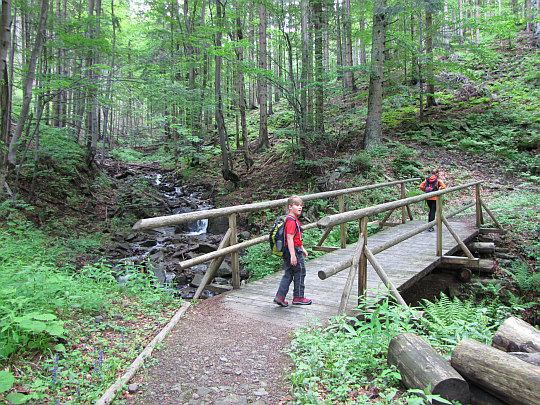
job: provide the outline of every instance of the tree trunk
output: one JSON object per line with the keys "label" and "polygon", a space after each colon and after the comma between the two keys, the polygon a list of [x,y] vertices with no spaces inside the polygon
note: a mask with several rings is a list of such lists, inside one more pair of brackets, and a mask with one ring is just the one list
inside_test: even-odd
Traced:
{"label": "tree trunk", "polygon": [[[2,0],[2,15],[0,23],[1,30],[0,37],[0,84],[4,78],[4,72],[6,71],[8,50],[11,42],[11,22],[12,18],[11,13],[11,0]],[[6,77],[6,82],[8,80]]]}
{"label": "tree trunk", "polygon": [[533,17],[535,22],[533,25],[533,37],[532,46],[540,48],[540,20],[539,22],[540,16],[540,0],[535,0],[534,3],[535,4]]}
{"label": "tree trunk", "polygon": [[[267,94],[268,112],[268,116],[270,116],[274,114],[273,110],[272,93],[272,82],[268,80],[267,85]],[[268,51],[267,64],[267,68],[270,73],[272,70],[272,63],[271,65],[272,54],[271,50]]]}
{"label": "tree trunk", "polygon": [[[222,172],[224,179],[228,180],[230,171],[228,157],[228,151],[226,143],[226,131],[223,112],[223,108],[221,84],[222,55],[216,53],[215,60],[215,89],[216,109],[215,113],[221,150],[222,162]],[[221,31],[223,22],[222,7],[220,0],[216,0],[216,17],[217,21],[216,44],[216,49],[221,49],[221,41],[222,33]]]}
{"label": "tree trunk", "polygon": [[[0,145],[1,149],[0,156],[0,171],[5,164],[4,158],[3,147],[8,144],[9,138],[9,103],[10,99],[9,94],[9,85],[8,80],[9,78],[7,70],[7,64],[5,64],[3,73],[4,81],[0,83],[0,105],[1,113],[0,136]],[[1,185],[0,183],[0,194],[1,192]]]}
{"label": "tree trunk", "polygon": [[476,0],[475,7],[475,20],[476,28],[475,32],[476,36],[476,43],[479,44],[480,40],[480,27],[479,29],[480,23],[480,0]]}
{"label": "tree trunk", "polygon": [[433,59],[433,35],[432,31],[433,27],[433,14],[427,11],[426,12],[426,55],[428,63],[428,67],[426,73],[427,84],[426,95],[426,104],[427,108],[432,107],[437,105],[435,99],[434,95],[435,91],[435,87],[433,75],[434,64]]}
{"label": "tree trunk", "polygon": [[[245,165],[248,170],[253,165],[253,161],[250,156],[246,115],[246,107],[244,85],[244,75],[240,67],[243,63],[244,55],[244,50],[242,46],[237,46],[235,50],[237,58],[237,68],[236,72],[237,78],[237,87],[238,107],[240,118],[240,123],[242,134],[242,146]],[[236,1],[235,5],[237,9],[236,24],[236,38],[239,43],[244,39],[243,32],[243,26],[240,9]]]}
{"label": "tree trunk", "polygon": [[[255,36],[253,20],[254,12],[254,3],[250,3],[249,22],[249,26],[250,28],[248,32],[249,37],[249,41],[252,46],[249,47],[249,60],[254,61],[255,57],[253,49],[254,49],[254,38]],[[251,78],[248,83],[249,92],[248,96],[248,108],[251,112],[251,110],[255,109],[255,93],[254,86]]]}
{"label": "tree trunk", "polygon": [[41,10],[38,30],[36,36],[35,43],[29,61],[27,74],[25,79],[23,101],[21,111],[9,146],[8,155],[8,162],[12,165],[16,165],[16,156],[20,138],[22,134],[26,120],[28,116],[30,104],[32,99],[32,91],[35,78],[35,73],[38,57],[41,51],[42,45],[48,13],[49,5],[49,0],[41,0]]}
{"label": "tree trunk", "polygon": [[529,353],[540,352],[540,332],[535,328],[526,322],[515,317],[511,316],[499,327],[492,339],[492,346],[500,350],[508,352],[527,352]]}
{"label": "tree trunk", "polygon": [[309,64],[309,40],[308,19],[309,9],[308,0],[302,0],[301,7],[301,22],[302,44],[302,63],[300,83],[301,88],[300,97],[300,130],[302,138],[309,130],[308,111],[307,103],[308,105],[308,72],[310,67]]}
{"label": "tree trunk", "polygon": [[388,349],[388,364],[396,366],[401,374],[401,379],[407,388],[418,389],[425,391],[429,386],[430,394],[439,395],[443,398],[449,401],[456,401],[464,405],[469,404],[469,390],[467,382],[450,366],[446,360],[441,357],[430,344],[420,337],[411,333],[403,333],[393,338],[390,343]]}
{"label": "tree trunk", "polygon": [[335,2],[336,26],[336,54],[337,76],[337,80],[342,82],[343,87],[346,88],[346,85],[343,73],[344,65],[344,57],[342,36],[341,23],[341,9],[339,1]]}
{"label": "tree trunk", "polygon": [[[106,96],[107,102],[110,98],[112,101],[112,83],[114,67],[115,60],[116,30],[116,24],[114,14],[114,0],[111,0],[111,16],[113,20],[112,29],[113,27],[112,54],[108,80],[108,87],[106,92]],[[105,153],[105,145],[108,138],[108,132],[109,110],[108,103],[106,103],[104,108],[103,115],[103,134],[101,156],[101,166],[103,166],[104,157]],[[111,124],[112,126],[112,119]]]}
{"label": "tree trunk", "polygon": [[[459,22],[460,20],[459,26],[458,33],[460,37],[463,37],[464,36],[463,21],[463,1],[465,0],[458,0],[459,4]],[[463,39],[464,38],[460,38],[460,43]]]}
{"label": "tree trunk", "polygon": [[[268,136],[267,120],[268,116],[267,105],[267,81],[264,76],[259,75],[258,83],[260,120],[259,135],[259,143],[257,147],[257,151],[260,152],[269,148],[270,144]],[[267,16],[266,8],[264,3],[260,3],[259,8],[259,69],[265,71],[267,68],[267,40],[266,36]]]}
{"label": "tree trunk", "polygon": [[315,38],[315,79],[316,83],[315,92],[315,131],[321,134],[324,133],[324,112],[323,108],[324,98],[324,88],[323,83],[324,79],[323,77],[324,73],[323,58],[323,17],[322,0],[314,0],[313,6],[314,12],[313,14]]}
{"label": "tree trunk", "polygon": [[[360,64],[363,65],[367,64],[366,49],[366,47],[364,39],[361,36],[360,41],[359,49],[360,55]],[[359,20],[359,26],[361,33],[363,33],[365,29],[365,5],[361,4],[360,6],[361,8],[361,12]]]}
{"label": "tree trunk", "polygon": [[345,0],[345,9],[344,26],[345,42],[346,52],[345,50],[346,64],[345,72],[346,82],[346,87],[348,91],[352,92],[356,90],[356,87],[354,81],[354,73],[352,67],[354,64],[352,54],[352,32],[351,11],[351,7],[350,0]]}
{"label": "tree trunk", "polygon": [[368,110],[364,138],[364,149],[369,150],[382,145],[382,113],[383,91],[385,50],[387,19],[386,8],[386,0],[377,0],[375,4],[373,17],[371,65],[368,104]]}
{"label": "tree trunk", "polygon": [[511,405],[523,405],[540,404],[540,367],[529,364],[509,354],[471,339],[465,339],[456,345],[451,356],[451,365],[468,381],[479,386],[489,393]]}

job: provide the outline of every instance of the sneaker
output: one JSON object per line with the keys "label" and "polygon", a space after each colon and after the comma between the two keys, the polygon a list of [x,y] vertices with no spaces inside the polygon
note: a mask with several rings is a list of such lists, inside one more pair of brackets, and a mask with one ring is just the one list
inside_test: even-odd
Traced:
{"label": "sneaker", "polygon": [[310,305],[312,302],[312,300],[302,297],[295,297],[293,300],[293,305]]}
{"label": "sneaker", "polygon": [[278,305],[283,306],[281,307],[286,307],[288,306],[288,302],[283,299],[285,298],[278,296],[277,295],[274,299],[274,302]]}
{"label": "sneaker", "polygon": [[433,232],[434,231],[434,227],[432,227],[428,229],[428,232]]}

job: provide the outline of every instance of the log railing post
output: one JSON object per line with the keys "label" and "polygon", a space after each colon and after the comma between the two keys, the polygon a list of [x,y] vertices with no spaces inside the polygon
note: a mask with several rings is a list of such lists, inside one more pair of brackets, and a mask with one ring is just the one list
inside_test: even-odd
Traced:
{"label": "log railing post", "polygon": [[[209,284],[215,276],[225,257],[226,256],[220,256],[214,259],[208,267],[206,272],[197,290],[193,297],[194,300],[198,299],[202,293],[207,284]],[[229,246],[230,242],[231,229],[229,228],[218,246],[218,251],[224,248]]]}
{"label": "log railing post", "polygon": [[441,216],[443,222],[462,250],[467,256],[470,259],[474,259],[474,257],[468,248],[458,235],[453,229],[444,216]]}
{"label": "log railing post", "polygon": [[348,301],[356,275],[359,265],[361,253],[364,247],[364,243],[365,235],[360,234],[358,243],[356,248],[351,262],[351,266],[350,270],[342,296],[340,306],[338,312],[338,316],[346,314],[346,310]]}
{"label": "log railing post", "polygon": [[[504,229],[503,227],[498,221],[495,217],[494,215],[481,198],[480,197],[481,206],[485,209],[487,213],[491,218],[494,222],[497,227],[502,230]],[[483,221],[483,218],[482,219]]]}
{"label": "log railing post", "polygon": [[437,236],[436,241],[437,246],[436,247],[436,255],[440,257],[441,256],[443,255],[442,238],[442,196],[438,195],[436,201],[436,232]]}
{"label": "log railing post", "polygon": [[[404,207],[401,207],[402,215],[402,224],[405,224],[406,222],[406,206],[402,206]],[[406,196],[405,191],[405,184],[403,183],[401,183],[401,188],[400,199],[405,199]]]}
{"label": "log railing post", "polygon": [[359,222],[359,235],[364,235],[363,241],[363,245],[360,257],[360,260],[358,268],[358,304],[360,305],[362,296],[364,298],[367,287],[367,258],[365,252],[366,247],[367,243],[367,227],[368,217],[362,217]]}
{"label": "log railing post", "polygon": [[[234,289],[240,289],[240,276],[239,261],[239,257],[238,252],[232,252],[231,255],[232,279]],[[231,230],[230,241],[230,246],[234,246],[237,242],[236,214],[230,214],[229,217],[229,229]]]}
{"label": "log railing post", "polygon": [[[347,224],[343,223],[340,225],[341,248],[343,249],[347,248],[346,247],[346,225]],[[338,197],[339,205],[339,209],[340,213],[344,213],[345,211],[344,195],[339,195]]]}
{"label": "log railing post", "polygon": [[369,261],[381,280],[385,285],[390,293],[396,300],[397,302],[405,308],[409,308],[407,304],[400,294],[395,286],[386,274],[378,261],[368,248],[363,248],[363,254],[365,251],[365,256]]}
{"label": "log railing post", "polygon": [[480,184],[476,184],[475,188],[476,204],[476,228],[480,228],[483,223],[482,207],[481,203],[480,190]]}

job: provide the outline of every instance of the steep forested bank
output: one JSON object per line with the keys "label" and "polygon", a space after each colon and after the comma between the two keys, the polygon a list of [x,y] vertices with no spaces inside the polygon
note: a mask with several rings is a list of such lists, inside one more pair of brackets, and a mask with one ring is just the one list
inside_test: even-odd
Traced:
{"label": "steep forested bank", "polygon": [[[156,175],[163,175],[174,189],[200,186],[209,202],[222,206],[419,176],[438,166],[447,185],[484,179],[483,196],[510,233],[502,242],[512,259],[499,260],[495,280],[464,291],[454,306],[464,318],[424,328],[440,351],[447,353],[465,335],[488,341],[495,327],[511,313],[537,326],[539,237],[538,186],[540,179],[540,55],[538,45],[538,1],[486,3],[444,2],[304,3],[205,2],[23,1],[2,3],[0,169],[0,362],[0,390],[6,403],[93,403],[181,304],[166,288],[157,287],[145,262],[116,267],[101,259],[126,241],[136,220],[169,212],[173,208],[156,187]],[[393,331],[379,337],[376,318],[366,338],[357,331],[336,336],[319,330],[300,332],[293,356],[298,369],[291,380],[296,400],[304,402],[407,401],[407,395],[392,396],[400,387],[395,374],[383,366],[385,342]],[[241,260],[249,278],[261,277],[279,266],[266,249],[252,248]],[[264,212],[239,219],[239,227],[252,233],[265,232],[277,213]],[[349,209],[382,202],[394,196],[377,191],[347,200]],[[316,218],[337,209],[337,202],[319,201],[306,206],[306,215]],[[137,274],[133,283],[118,283],[118,275]],[[380,309],[399,318],[401,312],[387,303]],[[381,340],[377,348],[355,344],[363,340]],[[443,299],[436,302],[434,311],[451,305]],[[476,318],[469,307],[481,308],[482,318]],[[445,203],[459,206],[461,197]],[[350,240],[358,236],[351,225]],[[414,215],[425,215],[420,205]]]}

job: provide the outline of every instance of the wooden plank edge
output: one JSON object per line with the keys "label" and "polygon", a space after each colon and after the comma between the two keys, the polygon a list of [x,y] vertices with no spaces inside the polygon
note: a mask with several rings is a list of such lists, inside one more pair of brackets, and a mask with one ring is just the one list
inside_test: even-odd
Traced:
{"label": "wooden plank edge", "polygon": [[321,246],[313,246],[309,249],[313,251],[331,252],[342,249],[339,247]]}
{"label": "wooden plank edge", "polygon": [[479,228],[479,233],[480,235],[491,234],[500,234],[505,235],[507,232],[507,230],[498,228]]}

